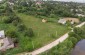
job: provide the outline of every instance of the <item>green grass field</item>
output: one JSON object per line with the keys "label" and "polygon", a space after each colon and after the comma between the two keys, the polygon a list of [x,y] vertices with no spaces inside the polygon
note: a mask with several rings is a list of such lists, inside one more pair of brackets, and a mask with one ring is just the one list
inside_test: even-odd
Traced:
{"label": "green grass field", "polygon": [[[69,29],[67,26],[61,25],[57,23],[57,19],[55,18],[46,18],[47,20],[56,21],[54,22],[48,22],[44,23],[43,24],[42,19],[27,15],[19,13],[17,13],[18,17],[20,17],[21,21],[22,19],[22,24],[23,24],[28,28],[32,28],[34,32],[34,37],[30,38],[32,39],[32,43],[30,40],[29,42],[29,37],[24,36],[23,33],[21,33],[17,31],[17,27],[15,25],[14,27],[12,23],[8,24],[2,23],[4,22],[0,22],[0,30],[11,30],[9,29],[14,30],[17,32],[19,37],[18,36],[19,43],[18,47],[13,49],[10,49],[5,52],[5,54],[11,54],[9,55],[14,54],[16,54],[22,52],[28,51],[32,51],[45,45],[55,40],[70,30]],[[0,16],[0,18],[2,18],[4,17],[2,16]],[[0,21],[3,20],[1,19],[0,19]],[[33,47],[34,44],[34,49]]]}
{"label": "green grass field", "polygon": [[[45,23],[42,22],[42,19],[36,18],[35,17],[23,14],[18,14],[18,15],[26,26],[28,28],[32,28],[35,34],[35,36],[36,37],[32,38],[32,40],[34,44],[35,49],[45,45],[49,43],[58,38],[67,32],[68,32],[68,28],[65,26],[61,25],[56,22],[56,23],[49,22]],[[56,19],[56,21],[57,21],[57,20]]]}

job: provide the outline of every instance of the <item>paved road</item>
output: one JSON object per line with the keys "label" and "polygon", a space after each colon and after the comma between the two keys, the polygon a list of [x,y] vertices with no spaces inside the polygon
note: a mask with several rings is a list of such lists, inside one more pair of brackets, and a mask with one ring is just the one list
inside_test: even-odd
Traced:
{"label": "paved road", "polygon": [[[61,42],[62,42],[66,39],[68,38],[68,33],[65,34],[58,39],[49,44],[38,49],[30,53],[29,53],[17,54],[20,55],[36,55],[46,51],[52,48],[57,45]],[[85,22],[82,22],[82,23],[76,26],[76,27],[80,27],[84,25],[85,23]]]}

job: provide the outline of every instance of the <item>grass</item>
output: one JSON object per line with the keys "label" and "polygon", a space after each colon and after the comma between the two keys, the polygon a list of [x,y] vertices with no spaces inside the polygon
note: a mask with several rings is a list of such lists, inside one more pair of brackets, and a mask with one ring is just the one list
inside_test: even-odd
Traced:
{"label": "grass", "polygon": [[[75,34],[78,35],[82,38],[80,38],[76,36],[73,36],[71,33],[71,36],[70,36],[64,41],[58,45],[49,50],[39,54],[40,55],[71,55],[71,54],[76,46],[77,43],[83,39],[85,39],[84,35],[85,36],[83,33],[82,36],[79,34]],[[83,30],[85,29],[85,25],[80,28],[80,30],[81,28],[84,34],[85,32]],[[77,32],[79,32],[78,30]]]}
{"label": "grass", "polygon": [[[21,19],[26,26],[28,28],[32,28],[35,34],[35,36],[36,37],[32,38],[33,44],[34,42],[34,47],[35,49],[45,45],[49,43],[58,38],[67,32],[68,32],[68,28],[65,26],[61,25],[56,22],[56,23],[49,22],[45,23],[42,23],[42,19],[36,18],[32,16],[27,15],[19,13],[20,14],[17,14]],[[55,20],[57,21],[56,18]]]}
{"label": "grass", "polygon": [[[32,28],[34,32],[35,35],[32,39],[32,41],[29,41],[29,37],[24,37],[23,33],[18,32],[17,29],[18,28],[12,25],[14,24],[7,24],[0,22],[0,30],[7,30],[12,29],[17,31],[15,32],[17,32],[19,37],[18,36],[19,42],[19,46],[16,48],[7,50],[4,55],[6,54],[7,55],[8,54],[9,55],[13,54],[11,55],[16,54],[22,52],[28,51],[32,51],[45,45],[55,40],[64,34],[69,31],[69,28],[63,25],[61,25],[57,23],[57,19],[55,18],[56,19],[52,18],[48,18],[44,17],[48,20],[53,21],[53,22],[42,23],[42,19],[27,15],[19,13],[16,14],[21,18],[19,19],[21,19],[23,24],[26,25],[27,28]],[[2,18],[4,17],[2,16],[0,16],[0,18]],[[34,44],[34,49],[33,47]],[[0,19],[1,20],[3,19]]]}

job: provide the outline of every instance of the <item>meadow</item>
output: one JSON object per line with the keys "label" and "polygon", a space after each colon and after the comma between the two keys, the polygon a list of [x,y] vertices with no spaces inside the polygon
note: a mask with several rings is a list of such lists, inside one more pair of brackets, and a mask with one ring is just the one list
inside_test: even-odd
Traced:
{"label": "meadow", "polygon": [[[67,32],[69,31],[67,30],[69,30],[67,26],[61,25],[57,23],[58,20],[56,19],[50,18],[50,20],[56,20],[56,22],[49,22],[44,23],[43,24],[42,19],[31,16],[23,14],[18,14],[18,15],[21,19],[24,24],[25,24],[27,28],[32,28],[35,34],[35,35],[32,39],[32,40],[34,44],[34,48],[38,48],[43,46],[53,41],[61,36]],[[47,17],[47,19],[48,19],[48,18]]]}

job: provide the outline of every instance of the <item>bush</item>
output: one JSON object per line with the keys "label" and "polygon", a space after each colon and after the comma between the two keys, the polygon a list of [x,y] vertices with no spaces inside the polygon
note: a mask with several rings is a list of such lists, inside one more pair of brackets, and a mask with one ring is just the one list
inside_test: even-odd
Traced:
{"label": "bush", "polygon": [[25,36],[33,37],[34,36],[34,32],[33,32],[32,28],[29,28],[29,29],[25,31]]}
{"label": "bush", "polygon": [[23,31],[27,29],[25,26],[26,25],[20,24],[18,26],[18,31]]}
{"label": "bush", "polygon": [[10,18],[6,17],[4,19],[3,17],[3,22],[6,23],[10,23],[11,22]]}
{"label": "bush", "polygon": [[3,18],[3,22],[6,23],[12,23],[14,21],[20,22],[19,16],[18,18],[16,15],[14,15],[7,17]]}
{"label": "bush", "polygon": [[17,33],[13,30],[10,30],[10,29],[6,31],[6,36],[13,38],[16,38],[17,37]]}
{"label": "bush", "polygon": [[[69,40],[71,40],[73,44],[74,45],[78,42],[77,38],[73,37],[70,37]],[[74,46],[73,46],[73,47],[74,47]]]}
{"label": "bush", "polygon": [[16,26],[20,23],[19,22],[15,20],[11,23],[15,26]]}
{"label": "bush", "polygon": [[49,18],[50,17],[51,18],[55,18],[57,16],[54,14],[50,14]]}

